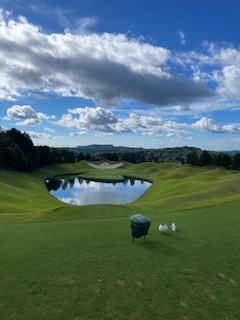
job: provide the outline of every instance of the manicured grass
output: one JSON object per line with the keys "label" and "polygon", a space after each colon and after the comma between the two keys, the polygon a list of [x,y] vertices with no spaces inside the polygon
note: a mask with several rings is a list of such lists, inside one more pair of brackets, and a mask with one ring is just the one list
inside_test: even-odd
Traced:
{"label": "manicured grass", "polygon": [[85,161],[74,164],[57,165],[50,167],[37,170],[34,174],[18,173],[12,171],[0,170],[0,222],[41,221],[49,221],[61,219],[82,219],[82,217],[89,214],[95,217],[99,217],[99,206],[92,208],[92,206],[76,207],[59,202],[49,194],[45,185],[45,181],[46,177],[58,174],[77,173],[81,176],[100,179],[121,179],[123,175],[143,178],[151,180],[153,184],[142,197],[132,204],[118,206],[114,206],[114,210],[110,205],[101,206],[101,212],[107,216],[114,211],[114,216],[123,215],[127,215],[131,212],[140,211],[139,213],[170,212],[208,206],[233,201],[240,199],[240,175],[229,171],[216,168],[195,168],[169,163],[160,164],[146,163],[136,165],[125,163],[122,167],[111,170],[95,169],[88,166]]}
{"label": "manicured grass", "polygon": [[[239,184],[240,176],[227,171],[211,168],[206,169],[170,164],[146,164],[136,165],[126,164],[118,169],[101,171],[88,167],[84,162],[76,165],[56,166],[39,170],[31,175],[2,170],[0,174],[0,220],[5,223],[0,224],[0,319],[21,320],[55,320],[68,319],[73,320],[152,319],[195,319],[231,319],[235,320],[240,318],[239,300],[240,278],[238,269],[240,264],[239,245],[240,205]],[[154,185],[135,203],[121,206],[107,205],[98,205],[79,207],[63,204],[49,195],[44,184],[44,178],[53,174],[79,172],[92,176],[112,178],[123,174],[151,179]],[[146,214],[151,220],[151,226],[145,240],[141,238],[132,243],[129,222],[130,216],[136,213]],[[158,229],[159,223],[167,223],[169,227],[173,221],[177,227],[177,232],[168,231],[166,235],[161,234]],[[11,202],[7,201],[9,195]]]}

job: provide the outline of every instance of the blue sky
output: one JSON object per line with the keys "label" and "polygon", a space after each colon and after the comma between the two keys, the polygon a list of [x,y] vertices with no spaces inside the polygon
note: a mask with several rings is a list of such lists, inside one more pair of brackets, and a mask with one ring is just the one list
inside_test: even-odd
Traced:
{"label": "blue sky", "polygon": [[42,1],[2,0],[0,4],[0,128],[5,129],[16,128],[29,134],[35,145],[45,145],[59,147],[66,147],[93,144],[112,144],[116,146],[124,146],[150,148],[192,146],[207,150],[225,151],[232,150],[240,150],[240,42],[239,38],[240,24],[240,2],[236,0],[208,1],[185,0],[117,1],[78,0],[58,1]]}

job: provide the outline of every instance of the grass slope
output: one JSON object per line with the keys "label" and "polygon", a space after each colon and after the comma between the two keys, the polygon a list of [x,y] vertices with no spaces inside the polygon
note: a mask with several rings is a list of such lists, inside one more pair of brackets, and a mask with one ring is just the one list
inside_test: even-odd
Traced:
{"label": "grass slope", "polygon": [[[0,175],[0,220],[5,223],[0,224],[0,311],[1,319],[16,320],[55,320],[68,319],[73,320],[154,319],[195,319],[230,319],[235,320],[240,318],[239,300],[240,278],[238,269],[240,264],[239,245],[240,206],[239,185],[240,176],[227,171],[212,168],[204,169],[172,164],[147,164],[133,165],[125,163],[123,167],[113,170],[96,170],[83,163],[42,169],[31,175],[1,170]],[[51,174],[78,172],[90,177],[119,178],[122,174],[151,179],[153,183],[152,187],[135,203],[127,205],[98,205],[78,207],[60,203],[48,194],[44,184],[44,179]],[[129,217],[136,212],[146,214],[151,220],[151,226],[146,240],[141,238],[132,243],[130,234]],[[158,231],[158,225],[163,222],[169,225],[174,221],[178,229],[176,233],[169,231],[165,236]]]}
{"label": "grass slope", "polygon": [[[154,213],[171,212],[177,210],[183,210],[202,207],[239,200],[240,196],[239,192],[240,184],[239,174],[235,174],[229,171],[213,168],[195,168],[169,163],[160,164],[146,163],[136,165],[125,163],[122,167],[112,170],[95,169],[88,166],[85,161],[74,164],[56,165],[51,167],[37,170],[34,174],[20,173],[0,169],[0,222],[41,221],[47,221],[67,219],[80,219],[91,216],[96,219],[99,215],[99,208],[106,217],[114,212],[114,216],[124,215],[128,216],[132,212],[138,211],[140,213]],[[115,206],[107,205],[88,206],[78,207],[62,203],[58,201],[50,195],[45,186],[45,182],[46,177],[57,174],[66,174],[72,172],[77,173],[81,176],[100,179],[120,179],[124,176],[133,176],[151,180],[153,184],[142,197],[132,204]]]}

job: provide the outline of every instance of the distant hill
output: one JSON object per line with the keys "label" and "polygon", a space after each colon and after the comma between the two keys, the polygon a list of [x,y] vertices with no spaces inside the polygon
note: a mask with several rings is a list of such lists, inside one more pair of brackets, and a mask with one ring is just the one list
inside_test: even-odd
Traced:
{"label": "distant hill", "polygon": [[115,153],[113,152],[120,153],[131,153],[140,152],[145,150],[147,149],[141,148],[135,148],[119,146],[117,147],[110,144],[99,145],[97,144],[91,144],[93,145],[83,146],[78,146],[74,148],[72,148],[70,149],[77,152],[90,153],[88,154],[103,153]]}
{"label": "distant hill", "polygon": [[226,153],[227,154],[231,157],[233,157],[238,153],[240,153],[240,150],[236,150],[232,151],[224,151],[221,153]]}

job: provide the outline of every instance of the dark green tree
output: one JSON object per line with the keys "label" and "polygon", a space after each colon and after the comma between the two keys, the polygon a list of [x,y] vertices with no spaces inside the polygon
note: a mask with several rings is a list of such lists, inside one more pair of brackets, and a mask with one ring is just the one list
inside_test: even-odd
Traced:
{"label": "dark green tree", "polygon": [[15,161],[13,149],[9,146],[8,146],[3,149],[4,158],[4,162],[5,166],[9,167],[14,168],[15,164]]}
{"label": "dark green tree", "polygon": [[14,161],[13,168],[19,171],[27,171],[27,169],[28,161],[23,152],[19,147],[20,146],[16,145],[12,147],[13,151],[13,157]]}
{"label": "dark green tree", "polygon": [[128,161],[132,163],[136,163],[136,157],[135,153],[130,153],[128,159]]}
{"label": "dark green tree", "polygon": [[86,159],[84,160],[89,160],[87,161],[91,160],[91,155],[88,153],[87,153],[84,158]]}
{"label": "dark green tree", "polygon": [[66,163],[75,163],[76,159],[75,157],[75,153],[74,152],[67,149],[63,149],[62,151],[62,155],[64,158]]}
{"label": "dark green tree", "polygon": [[57,148],[52,148],[52,153],[54,160],[55,163],[64,163],[65,161],[65,159],[63,155],[62,156],[62,152],[61,149]]}
{"label": "dark green tree", "polygon": [[213,164],[219,167],[223,166],[222,165],[222,154],[220,153],[216,154],[213,156]]}
{"label": "dark green tree", "polygon": [[78,161],[84,160],[84,156],[83,152],[79,152],[76,157],[77,158],[77,162]]}
{"label": "dark green tree", "polygon": [[54,156],[51,148],[47,146],[38,146],[37,149],[39,157],[39,165],[42,166],[48,166],[53,164],[54,162]]}
{"label": "dark green tree", "polygon": [[236,153],[232,160],[232,167],[237,170],[239,170],[240,166],[240,153]]}
{"label": "dark green tree", "polygon": [[231,166],[232,162],[232,158],[227,154],[223,154],[222,159],[222,167],[227,168],[229,168]]}
{"label": "dark green tree", "polygon": [[26,159],[26,165],[25,170],[29,172],[32,172],[34,168],[36,168],[38,164],[37,156],[35,147],[34,146],[31,139],[28,134],[22,132],[14,128],[13,128],[6,132],[6,139],[8,139],[13,144],[17,145],[23,153]]}
{"label": "dark green tree", "polygon": [[192,166],[198,166],[199,164],[199,159],[197,153],[198,152],[192,152],[188,154],[187,159],[187,164],[191,165]]}
{"label": "dark green tree", "polygon": [[205,151],[202,151],[199,161],[199,166],[205,166],[209,165],[213,163],[213,161],[212,157],[208,151],[204,150]]}

